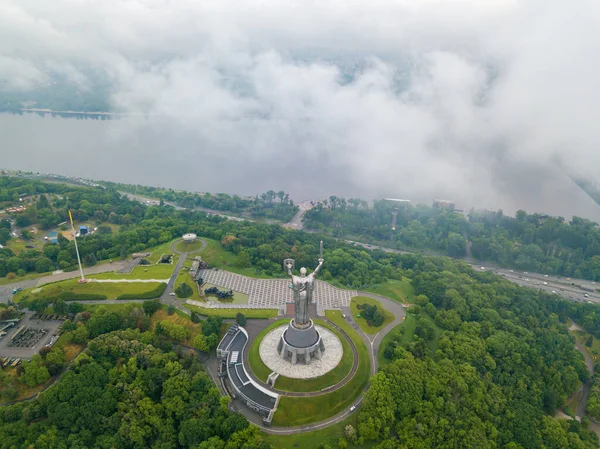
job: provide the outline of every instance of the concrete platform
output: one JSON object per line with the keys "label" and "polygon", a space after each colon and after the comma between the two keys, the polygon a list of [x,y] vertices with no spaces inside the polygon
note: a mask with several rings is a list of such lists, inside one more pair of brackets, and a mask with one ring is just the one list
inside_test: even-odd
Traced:
{"label": "concrete platform", "polygon": [[318,325],[315,326],[320,334],[326,349],[321,359],[313,359],[309,365],[299,364],[294,364],[281,358],[277,351],[278,344],[284,331],[286,330],[288,325],[286,324],[272,330],[266,335],[260,343],[259,354],[263,362],[273,371],[283,376],[298,379],[307,379],[319,377],[334,369],[340,363],[343,353],[343,345],[334,333],[323,327]]}

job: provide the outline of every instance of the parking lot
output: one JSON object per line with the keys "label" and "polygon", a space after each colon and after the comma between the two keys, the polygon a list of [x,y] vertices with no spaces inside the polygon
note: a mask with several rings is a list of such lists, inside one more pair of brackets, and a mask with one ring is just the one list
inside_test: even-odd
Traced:
{"label": "parking lot", "polygon": [[[0,340],[0,357],[18,357],[30,359],[32,355],[38,353],[41,348],[49,342],[52,337],[56,332],[62,321],[56,320],[40,320],[32,318],[35,312],[27,311],[25,317],[4,336]],[[28,327],[28,334],[23,336],[31,335],[33,337],[36,333],[42,337],[33,344],[34,338],[31,339],[32,345],[23,347],[11,346],[13,337],[22,326]],[[24,341],[19,335],[16,340]],[[41,329],[47,329],[42,333]],[[24,329],[20,332],[22,333],[27,329]]]}

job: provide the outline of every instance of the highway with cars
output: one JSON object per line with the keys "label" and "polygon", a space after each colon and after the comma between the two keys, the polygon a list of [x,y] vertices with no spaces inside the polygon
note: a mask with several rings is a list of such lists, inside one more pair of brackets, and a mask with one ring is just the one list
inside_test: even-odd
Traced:
{"label": "highway with cars", "polygon": [[[600,303],[600,284],[587,280],[577,279],[517,270],[497,267],[497,266],[465,259],[465,262],[471,265],[475,270],[485,272],[490,272],[503,277],[507,280],[515,283],[523,287],[527,287],[545,291],[548,293],[558,295],[564,298],[578,302]],[[346,243],[372,250],[381,250],[385,252],[390,252],[404,254],[413,253],[410,251],[406,251],[375,245],[368,244],[351,240],[345,240]]]}

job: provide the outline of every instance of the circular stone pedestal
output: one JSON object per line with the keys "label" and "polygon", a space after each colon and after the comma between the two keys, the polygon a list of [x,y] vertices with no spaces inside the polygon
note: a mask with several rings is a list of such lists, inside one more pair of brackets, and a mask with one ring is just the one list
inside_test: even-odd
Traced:
{"label": "circular stone pedestal", "polygon": [[277,350],[277,348],[283,334],[289,325],[282,325],[268,333],[261,342],[259,348],[259,354],[265,365],[273,371],[285,377],[299,379],[307,379],[322,376],[337,366],[341,360],[343,352],[343,348],[341,342],[335,334],[322,326],[315,326],[326,349],[321,359],[312,359],[310,364],[306,365],[302,363],[293,364],[289,361],[281,358]]}

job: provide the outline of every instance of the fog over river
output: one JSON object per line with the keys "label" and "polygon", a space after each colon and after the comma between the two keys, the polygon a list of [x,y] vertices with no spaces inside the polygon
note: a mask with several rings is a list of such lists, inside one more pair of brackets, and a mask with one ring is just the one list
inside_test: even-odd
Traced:
{"label": "fog over river", "polygon": [[[419,172],[427,173],[428,166],[414,166],[408,161],[391,166],[383,161],[380,172],[371,163],[369,169],[363,170],[360,163],[349,163],[348,159],[331,157],[332,151],[322,151],[312,137],[289,129],[286,140],[266,139],[264,133],[252,130],[260,125],[255,122],[236,123],[236,138],[224,131],[221,136],[207,123],[190,126],[168,117],[124,118],[113,120],[81,120],[26,115],[0,115],[0,168],[17,169],[36,172],[61,174],[94,179],[159,186],[202,192],[222,192],[252,195],[272,189],[288,191],[294,200],[317,199],[332,195],[370,199],[385,197],[405,198],[430,205],[432,198],[452,199],[462,208],[477,207],[502,210],[508,215],[519,209],[563,216],[569,220],[573,214],[600,221],[600,208],[564,174],[552,165],[538,167],[505,163],[487,171],[466,188],[464,182],[454,183],[456,173],[463,173],[464,167],[447,166],[447,173],[438,173],[449,182],[433,186],[418,182]],[[365,161],[370,158],[366,150]]]}

